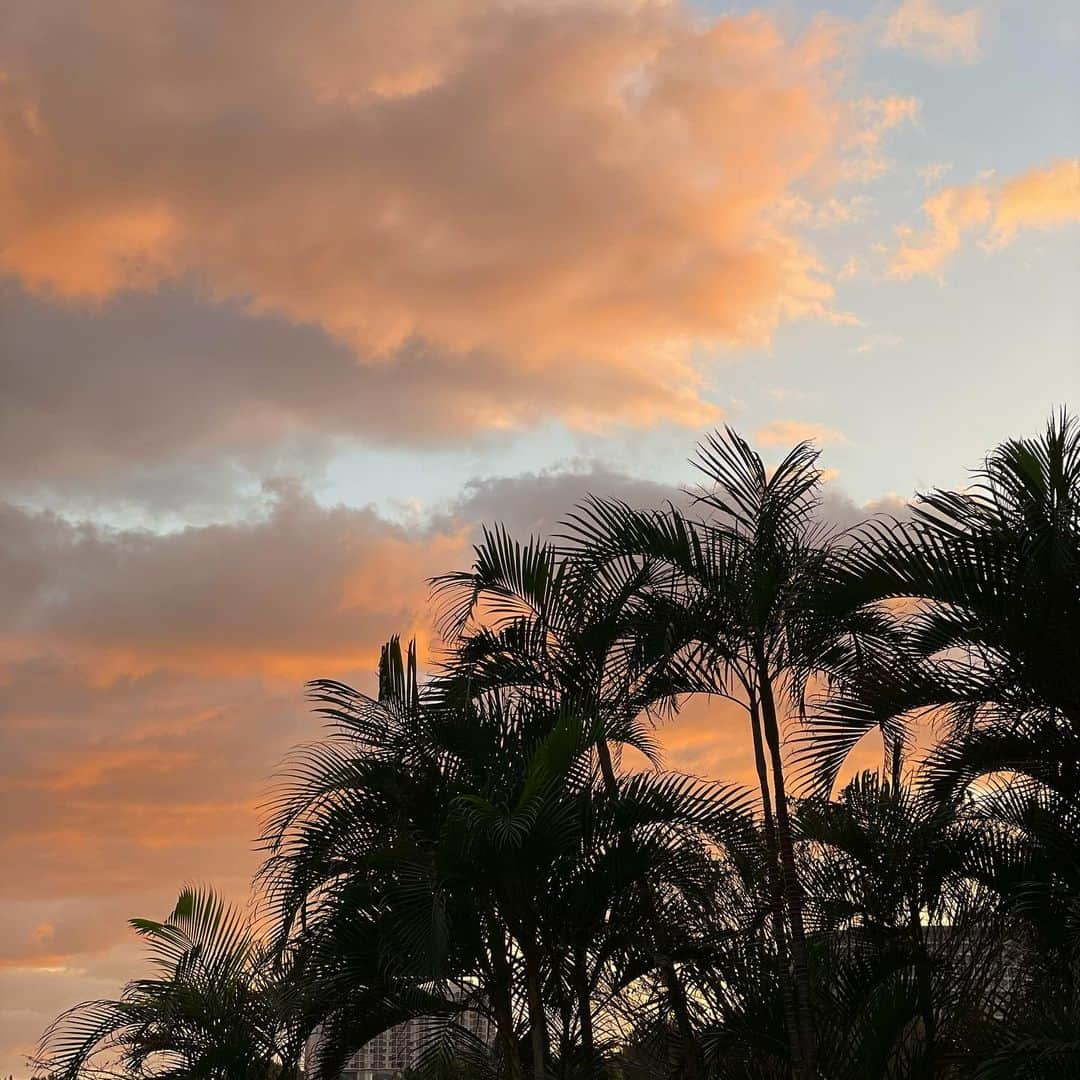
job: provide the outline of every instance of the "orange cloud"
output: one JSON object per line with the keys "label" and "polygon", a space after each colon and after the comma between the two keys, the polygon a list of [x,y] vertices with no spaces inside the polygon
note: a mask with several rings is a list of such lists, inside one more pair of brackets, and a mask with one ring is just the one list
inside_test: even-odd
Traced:
{"label": "orange cloud", "polygon": [[324,673],[369,687],[380,643],[392,632],[429,632],[426,576],[463,564],[468,556],[468,524],[457,516],[409,531],[369,511],[321,507],[298,489],[284,485],[251,520],[160,534],[97,528],[0,504],[0,756],[0,862],[19,871],[0,878],[0,994],[19,996],[47,974],[49,991],[16,1016],[0,1009],[0,1060],[8,1073],[55,1013],[83,996],[89,971],[107,994],[136,969],[130,965],[104,980],[102,966],[127,936],[126,919],[135,914],[163,915],[184,880],[212,881],[236,900],[244,900],[260,857],[254,846],[264,796],[288,747],[320,732],[303,699],[302,680]]}
{"label": "orange cloud", "polygon": [[1005,183],[1000,188],[995,219],[995,237],[1002,243],[1008,242],[1018,230],[1025,228],[1049,229],[1080,221],[1080,158],[1062,160],[1041,169],[1034,169]]}
{"label": "orange cloud", "polygon": [[[480,366],[531,391],[457,421],[495,429],[529,422],[527,399],[578,426],[669,419],[698,426],[715,418],[686,347],[694,341],[760,343],[785,319],[830,317],[832,288],[797,233],[777,221],[771,209],[800,186],[828,183],[848,122],[836,96],[835,33],[822,23],[792,41],[760,14],[706,20],[677,3],[592,0],[575,5],[476,0],[207,6],[195,32],[186,8],[161,0],[127,0],[103,12],[57,0],[6,6],[0,16],[0,107],[10,122],[0,125],[0,266],[30,288],[75,300],[96,300],[181,277],[214,298],[324,329],[369,365],[396,365],[401,351],[425,342],[434,379]],[[564,378],[596,385],[587,410],[558,387]],[[648,393],[634,390],[648,368]]]}
{"label": "orange cloud", "polygon": [[378,646],[391,632],[417,629],[430,636],[426,577],[468,563],[471,522],[497,513],[515,525],[548,528],[589,488],[611,491],[634,501],[660,501],[667,489],[596,470],[575,475],[477,481],[434,522],[406,530],[367,510],[321,507],[296,487],[283,485],[268,494],[265,507],[249,520],[164,534],[96,528],[0,503],[0,801],[0,862],[19,871],[0,877],[0,996],[21,1002],[18,1012],[0,1008],[0,1057],[4,1074],[16,1070],[52,1016],[78,999],[113,993],[137,968],[125,949],[128,916],[164,914],[184,880],[211,881],[242,902],[260,858],[254,847],[262,802],[290,745],[318,737],[321,722],[307,712],[301,681],[324,674],[370,688]]}
{"label": "orange cloud", "polygon": [[887,18],[881,38],[882,46],[915,53],[932,60],[942,62],[953,61],[972,62],[979,57],[979,40],[982,29],[982,14],[976,7],[970,7],[951,13],[942,9],[934,0],[904,0]]}
{"label": "orange cloud", "polygon": [[763,446],[789,448],[802,440],[810,440],[819,444],[845,442],[846,438],[843,433],[826,425],[789,420],[775,420],[754,432],[754,439]]}
{"label": "orange cloud", "polygon": [[919,274],[939,276],[948,260],[961,246],[967,235],[979,234],[985,246],[1001,246],[1010,243],[1021,229],[1049,229],[1080,221],[1080,159],[1063,159],[1045,167],[1032,169],[1016,177],[996,185],[978,184],[943,188],[924,202],[923,209],[929,219],[929,228],[918,233],[905,226],[898,230],[901,242],[893,256],[889,274],[906,279]]}
{"label": "orange cloud", "polygon": [[55,792],[67,792],[94,787],[115,779],[118,774],[123,772],[156,773],[168,772],[175,769],[187,769],[198,766],[196,755],[192,752],[184,752],[130,748],[119,751],[104,750],[85,754],[78,759],[57,770],[53,775],[41,778],[42,787]]}
{"label": "orange cloud", "polygon": [[469,560],[469,532],[462,522],[447,522],[441,531],[411,533],[366,509],[322,508],[300,489],[286,485],[269,492],[264,516],[241,522],[186,529],[173,534],[110,533],[8,508],[1,516],[11,546],[0,542],[0,573],[7,553],[21,611],[17,635],[7,643],[7,651],[62,647],[90,660],[95,679],[105,682],[167,668],[210,674],[258,673],[299,683],[320,666],[369,669],[375,663],[380,643],[392,632],[410,633],[427,627],[427,578]]}
{"label": "orange cloud", "polygon": [[960,248],[964,234],[990,221],[992,217],[992,203],[988,191],[979,184],[944,188],[925,201],[922,207],[930,222],[929,229],[919,235],[906,231],[900,234],[905,238],[894,256],[890,269],[890,275],[906,279],[919,274],[936,275],[949,258]]}
{"label": "orange cloud", "polygon": [[919,114],[920,102],[913,97],[888,96],[879,98],[866,97],[856,100],[850,107],[853,117],[853,122],[847,137],[848,154],[841,168],[841,175],[850,180],[869,181],[888,171],[891,164],[882,152],[882,144],[887,133],[901,124],[914,122]]}
{"label": "orange cloud", "polygon": [[677,355],[665,364],[554,363],[525,369],[494,355],[453,356],[416,343],[381,364],[359,364],[350,350],[315,328],[298,326],[277,315],[247,316],[236,304],[207,306],[187,292],[163,286],[158,293],[125,294],[91,309],[49,303],[12,289],[0,290],[0,320],[5,341],[0,360],[0,489],[35,495],[43,487],[64,491],[74,512],[98,496],[174,512],[179,502],[218,515],[221,502],[234,496],[238,487],[267,475],[307,475],[343,446],[363,442],[427,448],[489,437],[493,431],[534,426],[560,416],[580,427],[604,425],[618,419],[648,424],[679,412],[689,418],[702,411],[699,383],[676,384],[681,366]]}
{"label": "orange cloud", "polygon": [[176,225],[168,211],[160,207],[134,208],[68,217],[41,223],[35,228],[11,237],[0,253],[0,267],[14,269],[30,288],[38,290],[51,289],[62,295],[101,300],[123,289],[154,287],[168,272],[168,253]]}

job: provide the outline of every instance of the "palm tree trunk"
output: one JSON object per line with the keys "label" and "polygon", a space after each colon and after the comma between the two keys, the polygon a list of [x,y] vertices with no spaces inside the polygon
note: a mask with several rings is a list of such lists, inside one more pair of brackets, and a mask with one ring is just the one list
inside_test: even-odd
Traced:
{"label": "palm tree trunk", "polygon": [[505,1054],[510,1080],[524,1080],[524,1071],[519,1052],[511,1004],[510,989],[511,976],[506,951],[506,942],[500,928],[493,928],[490,937],[490,948],[492,960],[493,982],[492,1005],[495,1015],[497,1033]]}
{"label": "palm tree trunk", "polygon": [[891,743],[891,749],[889,754],[892,785],[894,797],[898,797],[901,785],[903,764],[903,742],[898,735]]}
{"label": "palm tree trunk", "polygon": [[586,1068],[590,1076],[595,1066],[595,1051],[591,1009],[590,986],[588,974],[586,950],[580,946],[575,946],[573,964],[575,988],[578,1000],[579,1021],[582,1045]]}
{"label": "palm tree trunk", "polygon": [[917,901],[912,900],[911,906],[910,923],[916,949],[917,981],[919,1004],[924,1026],[925,1054],[925,1074],[930,1077],[935,1076],[936,1040],[936,1019],[934,1007],[931,973],[931,966],[927,938],[924,934]]}
{"label": "palm tree trunk", "polygon": [[756,696],[751,694],[749,703],[755,762],[762,804],[767,863],[768,881],[773,933],[781,966],[781,986],[785,1024],[792,1061],[792,1073],[794,1080],[802,1080],[804,1071],[803,1054],[799,1032],[792,982],[788,968],[789,957],[784,920],[785,916],[777,837],[761,730],[761,720]]}
{"label": "palm tree trunk", "polygon": [[572,997],[560,991],[559,998],[559,1008],[561,1025],[559,1035],[559,1058],[560,1062],[559,1075],[564,1080],[568,1076],[573,1050],[573,1021],[574,1001],[577,997],[576,991]]}
{"label": "palm tree trunk", "polygon": [[525,967],[527,1002],[529,1018],[534,1080],[546,1080],[548,1051],[547,1044],[547,1025],[540,984],[540,973],[535,941],[521,941]]}
{"label": "palm tree trunk", "polygon": [[[654,959],[661,974],[683,1048],[685,1080],[705,1080],[704,1056],[694,1032],[687,998],[670,952],[670,943],[660,921],[652,886],[647,880],[642,880],[642,893],[653,934]],[[613,801],[618,799],[618,786],[606,740],[601,737],[595,742],[606,790]]]}
{"label": "palm tree trunk", "polygon": [[803,913],[802,894],[797,874],[792,833],[784,775],[781,743],[772,684],[764,651],[759,646],[756,656],[764,734],[771,758],[776,814],[777,835],[782,875],[783,892],[791,933],[791,963],[796,1003],[796,1013],[804,1076],[811,1080],[816,1076],[816,1041],[813,1021]]}

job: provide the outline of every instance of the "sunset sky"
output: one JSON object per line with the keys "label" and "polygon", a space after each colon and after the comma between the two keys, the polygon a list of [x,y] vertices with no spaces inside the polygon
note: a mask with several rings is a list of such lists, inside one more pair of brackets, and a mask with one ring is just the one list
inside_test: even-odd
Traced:
{"label": "sunset sky", "polygon": [[[425,578],[466,564],[478,521],[502,520],[519,532],[549,529],[586,491],[657,503],[693,478],[685,460],[705,429],[729,422],[772,456],[803,436],[818,439],[830,474],[825,512],[840,524],[932,485],[956,485],[995,441],[1037,429],[1056,405],[1080,403],[1080,19],[1075,0],[934,0],[764,5],[615,0],[0,0],[0,883],[0,1074],[27,1075],[23,1058],[54,1013],[82,998],[111,994],[137,969],[126,918],[164,915],[184,881],[211,882],[241,900],[257,861],[258,806],[287,747],[317,735],[301,686],[315,675],[366,683],[381,641],[395,632],[431,640]],[[734,719],[699,705],[663,734],[672,766],[729,778],[746,775],[747,743]]]}

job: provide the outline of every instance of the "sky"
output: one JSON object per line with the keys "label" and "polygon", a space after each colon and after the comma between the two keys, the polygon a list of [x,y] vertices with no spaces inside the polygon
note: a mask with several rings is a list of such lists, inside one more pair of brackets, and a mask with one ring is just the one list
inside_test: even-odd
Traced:
{"label": "sky", "polygon": [[[260,809],[287,748],[320,733],[303,700],[303,681],[322,675],[367,685],[380,642],[397,632],[433,646],[426,578],[465,565],[480,522],[502,521],[519,533],[550,531],[587,491],[655,504],[694,480],[687,459],[704,431],[730,423],[773,459],[800,437],[819,441],[828,478],[825,513],[843,524],[933,486],[958,486],[996,441],[1037,430],[1055,407],[1080,401],[1080,20],[1073,0],[891,0],[887,2],[723,4],[646,0],[142,0],[0,0],[0,927],[0,1074],[27,1075],[24,1058],[51,1017],[75,1000],[112,994],[139,969],[126,918],[164,915],[184,882],[208,882],[241,900],[256,864]],[[671,766],[727,779],[747,775],[747,745],[736,718],[699,702],[661,734]]]}

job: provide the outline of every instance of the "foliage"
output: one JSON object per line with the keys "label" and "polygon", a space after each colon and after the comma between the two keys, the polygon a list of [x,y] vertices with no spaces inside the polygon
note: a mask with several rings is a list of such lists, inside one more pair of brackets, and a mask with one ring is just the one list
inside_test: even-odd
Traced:
{"label": "foliage", "polygon": [[[874,520],[843,534],[820,523],[817,451],[800,443],[773,470],[732,430],[709,436],[696,459],[704,480],[689,511],[590,499],[569,518],[559,544],[486,529],[469,568],[432,583],[447,651],[424,679],[413,647],[387,642],[372,695],[326,679],[310,686],[329,732],[293,755],[267,817],[261,888],[265,933],[257,935],[211,894],[188,890],[166,923],[134,922],[158,966],[157,978],[131,982],[119,1000],[86,1003],[63,1015],[45,1036],[40,1067],[67,1078],[113,1069],[124,1075],[261,1078],[296,1069],[302,1044],[317,1030],[316,1072],[333,1077],[360,1046],[396,1023],[423,1017],[424,1051],[415,1075],[461,1080],[687,1077],[691,1080],[1060,1077],[1080,1072],[1080,424],[1062,414],[1037,438],[1008,441],[991,453],[968,490],[922,495],[905,521]],[[718,695],[742,708],[757,771],[755,790],[666,771],[655,730],[691,694]],[[851,753],[873,732],[882,737],[881,768],[851,775]]]}
{"label": "foliage", "polygon": [[36,1066],[56,1080],[86,1076],[130,1075],[164,1080],[176,1077],[270,1080],[295,1068],[302,1044],[293,1016],[298,1015],[302,984],[283,955],[273,958],[254,937],[241,915],[210,890],[185,888],[167,920],[132,919],[131,925],[144,942],[156,976],[128,982],[120,999],[83,1002],[60,1016],[45,1033]]}

